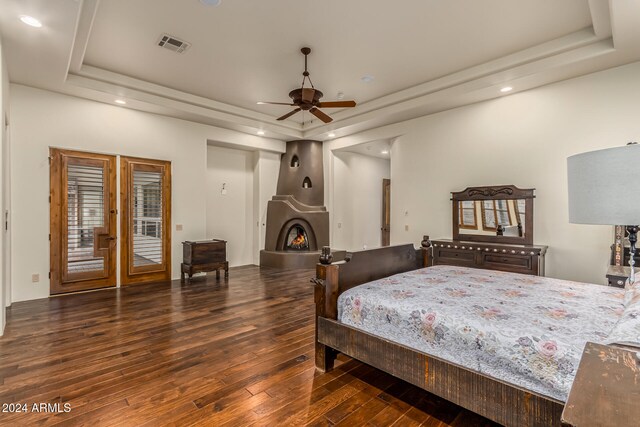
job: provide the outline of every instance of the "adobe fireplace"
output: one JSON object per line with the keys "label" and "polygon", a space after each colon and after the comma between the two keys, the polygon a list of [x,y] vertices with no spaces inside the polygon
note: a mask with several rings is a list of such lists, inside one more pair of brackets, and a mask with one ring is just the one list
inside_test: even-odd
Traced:
{"label": "adobe fireplace", "polygon": [[[265,249],[260,252],[260,265],[281,268],[313,268],[318,261],[322,246],[329,246],[329,215],[324,204],[324,187],[322,142],[306,140],[287,141],[286,152],[282,155],[277,188],[277,194],[268,202],[266,224]],[[340,256],[335,251],[334,256]]]}

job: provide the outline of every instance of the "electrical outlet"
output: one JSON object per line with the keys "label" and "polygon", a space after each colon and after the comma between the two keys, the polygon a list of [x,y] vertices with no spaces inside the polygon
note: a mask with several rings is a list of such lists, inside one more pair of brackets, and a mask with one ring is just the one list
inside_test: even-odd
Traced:
{"label": "electrical outlet", "polygon": [[407,223],[405,226],[405,231],[409,231],[409,226]]}
{"label": "electrical outlet", "polygon": [[176,231],[183,231],[183,225],[181,224],[176,224]]}
{"label": "electrical outlet", "polygon": [[337,225],[338,229],[340,229],[342,225],[343,224],[339,223]]}
{"label": "electrical outlet", "polygon": [[34,273],[33,275],[32,273],[32,283],[38,283],[40,281],[40,277],[38,273]]}

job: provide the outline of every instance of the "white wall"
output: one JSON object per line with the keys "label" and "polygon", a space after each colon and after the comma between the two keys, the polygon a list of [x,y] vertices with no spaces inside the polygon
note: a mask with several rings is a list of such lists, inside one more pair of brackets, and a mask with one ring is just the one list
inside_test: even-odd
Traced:
{"label": "white wall", "polygon": [[[265,150],[284,152],[284,143],[241,133],[63,95],[18,85],[11,85],[12,126],[11,175],[13,192],[12,205],[12,261],[13,280],[12,299],[16,301],[47,297],[49,293],[48,273],[49,269],[49,208],[48,204],[49,178],[48,155],[50,146],[96,152],[152,158],[172,161],[172,276],[179,278],[179,267],[182,257],[181,241],[202,239],[207,236],[206,199],[203,195],[207,190],[207,140],[214,140],[253,149],[260,147]],[[31,283],[32,273],[40,273],[40,283]],[[175,224],[183,224],[183,231],[175,231]]]}
{"label": "white wall", "polygon": [[[207,148],[206,221],[206,232],[207,238],[219,238],[227,241],[227,256],[230,266],[235,266],[251,264],[253,260],[254,244],[253,240],[254,232],[253,220],[254,188],[254,153],[249,151],[211,146]],[[226,189],[222,191],[223,184]]]}
{"label": "white wall", "polygon": [[[338,249],[355,250],[361,250],[365,246],[369,248],[381,246],[382,200],[382,180],[390,178],[390,160],[355,153],[334,151],[332,163],[332,206],[333,212],[331,225],[331,246]],[[392,181],[392,195],[394,190],[394,182]]]}
{"label": "white wall", "polygon": [[276,194],[279,173],[281,154],[270,152],[260,151],[254,153],[254,212],[253,225],[258,229],[258,233],[254,233],[254,253],[253,264],[259,265],[259,251],[264,249],[266,230],[266,218],[268,201]]}
{"label": "white wall", "polygon": [[[400,135],[392,146],[391,159],[392,199],[392,243],[419,242],[423,233],[435,238],[452,237],[450,192],[461,190],[468,186],[514,184],[522,188],[536,188],[534,243],[549,245],[546,271],[548,276],[604,284],[612,236],[612,227],[568,224],[566,158],[572,154],[626,144],[640,139],[640,62],[516,94],[377,129],[337,141],[340,146],[348,145],[350,139],[355,141],[372,140]],[[630,201],[636,201],[631,187]]]}
{"label": "white wall", "polygon": [[0,337],[3,333],[6,322],[6,312],[5,307],[10,305],[11,298],[9,289],[11,276],[9,267],[11,254],[10,249],[10,234],[5,230],[4,223],[5,210],[9,208],[10,204],[10,192],[8,176],[9,168],[9,135],[4,121],[9,118],[9,78],[2,45],[2,41],[0,38],[0,190],[2,194],[0,196],[0,237]]}

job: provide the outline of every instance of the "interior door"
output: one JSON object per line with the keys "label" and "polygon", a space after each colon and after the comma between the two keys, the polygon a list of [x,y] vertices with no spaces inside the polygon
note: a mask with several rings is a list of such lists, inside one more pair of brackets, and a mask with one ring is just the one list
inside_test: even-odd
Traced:
{"label": "interior door", "polygon": [[54,294],[107,287],[116,285],[116,160],[114,156],[87,153],[51,148],[50,156],[50,293]]}
{"label": "interior door", "polygon": [[391,201],[390,196],[390,179],[383,179],[382,190],[382,215],[381,238],[381,246],[390,246],[390,205]]}
{"label": "interior door", "polygon": [[120,159],[121,205],[123,212],[121,224],[121,284],[125,284],[171,280],[171,163],[167,161],[122,157]]}

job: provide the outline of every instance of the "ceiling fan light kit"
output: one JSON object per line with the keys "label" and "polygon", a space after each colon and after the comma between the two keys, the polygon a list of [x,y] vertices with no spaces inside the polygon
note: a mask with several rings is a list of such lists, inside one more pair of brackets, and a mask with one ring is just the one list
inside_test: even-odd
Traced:
{"label": "ceiling fan light kit", "polygon": [[[274,105],[286,105],[296,107],[295,109],[277,119],[278,120],[284,120],[290,117],[300,111],[308,111],[319,119],[325,123],[331,122],[332,118],[319,109],[322,108],[348,108],[356,106],[356,102],[352,100],[348,101],[342,101],[320,102],[320,100],[323,96],[323,93],[315,88],[311,80],[307,65],[307,58],[311,51],[309,47],[304,47],[300,50],[305,57],[305,68],[303,73],[303,79],[301,87],[293,90],[289,93],[289,97],[292,99],[292,103],[272,102],[258,102],[259,105],[271,104]],[[307,80],[311,87],[304,87]]]}

